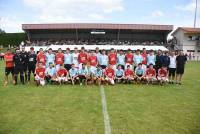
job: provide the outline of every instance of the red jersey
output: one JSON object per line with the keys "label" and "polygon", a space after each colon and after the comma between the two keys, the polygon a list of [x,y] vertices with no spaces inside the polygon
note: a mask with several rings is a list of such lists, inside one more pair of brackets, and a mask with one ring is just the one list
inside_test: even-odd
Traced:
{"label": "red jersey", "polygon": [[60,64],[60,65],[64,63],[64,54],[62,53],[57,53],[55,57],[55,59],[56,65]]}
{"label": "red jersey", "polygon": [[42,62],[42,63],[45,67],[46,61],[46,55],[42,53],[38,53],[37,58],[37,62],[39,62],[37,63]]}
{"label": "red jersey", "polygon": [[36,68],[35,73],[37,75],[41,78],[44,78],[45,76],[45,68],[38,68],[40,67]]}
{"label": "red jersey", "polygon": [[14,55],[12,54],[5,54],[4,56],[5,64],[6,69],[7,68],[14,67],[14,63],[13,60]]}
{"label": "red jersey", "polygon": [[142,64],[146,65],[147,63],[147,54],[145,53],[140,54],[142,55],[143,59]]}
{"label": "red jersey", "polygon": [[128,69],[126,70],[125,71],[125,76],[133,76],[134,74],[133,70],[129,69]]}
{"label": "red jersey", "polygon": [[159,69],[158,72],[158,76],[162,77],[166,77],[167,75],[167,70],[165,69]]}
{"label": "red jersey", "polygon": [[114,69],[110,68],[107,68],[105,71],[105,75],[110,78],[114,78],[115,73]]}
{"label": "red jersey", "polygon": [[96,68],[97,64],[97,56],[90,56],[88,59],[91,66],[95,66]]}
{"label": "red jersey", "polygon": [[146,70],[146,75],[149,76],[156,76],[156,70],[154,69],[150,69],[150,68]]}
{"label": "red jersey", "polygon": [[116,65],[117,61],[117,54],[115,53],[110,53],[108,57],[109,63],[111,65]]}
{"label": "red jersey", "polygon": [[57,76],[60,77],[66,77],[67,75],[67,70],[65,69],[59,69],[57,72]]}
{"label": "red jersey", "polygon": [[87,54],[85,53],[79,53],[78,58],[78,62],[81,63],[87,63]]}
{"label": "red jersey", "polygon": [[126,63],[128,63],[132,65],[133,63],[133,54],[132,53],[128,53],[125,55],[125,59]]}

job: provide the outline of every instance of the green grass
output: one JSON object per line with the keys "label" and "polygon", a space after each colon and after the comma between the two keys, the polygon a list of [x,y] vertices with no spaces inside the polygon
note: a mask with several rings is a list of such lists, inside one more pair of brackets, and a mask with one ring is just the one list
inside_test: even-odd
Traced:
{"label": "green grass", "polygon": [[[11,85],[4,88],[1,83],[0,88],[0,134],[55,134],[59,133],[80,134],[88,134],[92,133],[96,134],[100,134],[104,133],[104,125],[102,111],[101,98],[98,86],[73,86],[69,85],[63,86],[52,86],[48,85],[44,87],[36,87],[33,82],[26,86],[20,85],[15,86]],[[183,86],[173,85],[160,86],[156,85],[126,85],[104,86],[106,95],[108,111],[110,118],[112,133],[115,134],[190,134],[196,134],[200,133],[200,63],[194,62],[189,62],[186,67],[186,72],[183,79]],[[0,77],[3,78],[4,73],[3,66],[3,61],[0,65],[1,70]],[[2,78],[0,82],[2,83]]]}

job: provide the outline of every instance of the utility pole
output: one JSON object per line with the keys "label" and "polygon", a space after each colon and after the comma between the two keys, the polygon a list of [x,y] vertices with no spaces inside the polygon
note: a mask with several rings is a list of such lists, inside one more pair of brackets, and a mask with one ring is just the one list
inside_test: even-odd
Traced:
{"label": "utility pole", "polygon": [[198,0],[196,0],[195,12],[194,21],[194,28],[196,28],[196,22],[197,10]]}

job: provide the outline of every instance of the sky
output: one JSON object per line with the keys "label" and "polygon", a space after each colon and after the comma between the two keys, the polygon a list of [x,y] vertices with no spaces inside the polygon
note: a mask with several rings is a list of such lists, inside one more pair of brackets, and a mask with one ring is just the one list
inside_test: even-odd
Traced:
{"label": "sky", "polygon": [[[165,24],[174,25],[175,28],[182,26],[189,27],[193,27],[194,23],[195,0],[0,0],[0,28],[10,33],[15,32],[22,32],[22,24],[31,23],[81,23],[113,23],[136,24]],[[200,0],[198,0],[197,27],[200,27]]]}

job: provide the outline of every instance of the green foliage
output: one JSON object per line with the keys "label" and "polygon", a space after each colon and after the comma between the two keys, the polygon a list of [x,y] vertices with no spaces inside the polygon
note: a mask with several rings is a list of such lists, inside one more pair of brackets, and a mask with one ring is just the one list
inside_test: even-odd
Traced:
{"label": "green foliage", "polygon": [[27,38],[25,33],[0,33],[0,45],[3,45],[4,47],[8,47],[8,45],[10,45],[15,46],[20,44],[21,42],[26,40]]}

